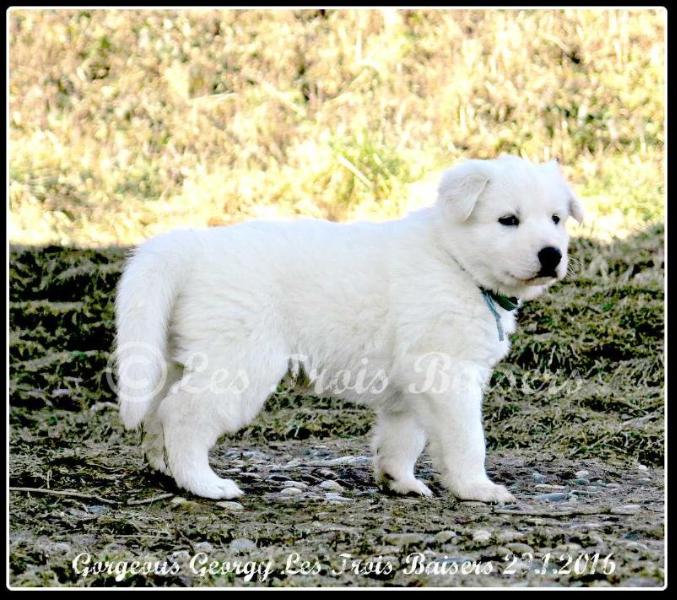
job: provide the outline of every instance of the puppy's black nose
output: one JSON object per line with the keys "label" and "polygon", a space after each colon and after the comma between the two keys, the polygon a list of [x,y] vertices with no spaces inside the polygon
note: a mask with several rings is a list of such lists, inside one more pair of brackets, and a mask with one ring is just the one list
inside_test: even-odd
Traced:
{"label": "puppy's black nose", "polygon": [[560,262],[562,257],[561,251],[557,248],[553,247],[544,247],[539,251],[538,256],[541,266],[541,272],[546,273],[554,273],[555,269]]}

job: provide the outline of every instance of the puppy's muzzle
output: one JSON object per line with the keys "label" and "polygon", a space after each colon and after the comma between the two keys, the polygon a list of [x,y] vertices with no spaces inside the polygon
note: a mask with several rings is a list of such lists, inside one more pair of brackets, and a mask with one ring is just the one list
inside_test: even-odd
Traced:
{"label": "puppy's muzzle", "polygon": [[562,260],[562,252],[557,248],[549,246],[541,249],[538,254],[538,258],[541,265],[541,268],[538,275],[544,277],[557,277],[556,268]]}

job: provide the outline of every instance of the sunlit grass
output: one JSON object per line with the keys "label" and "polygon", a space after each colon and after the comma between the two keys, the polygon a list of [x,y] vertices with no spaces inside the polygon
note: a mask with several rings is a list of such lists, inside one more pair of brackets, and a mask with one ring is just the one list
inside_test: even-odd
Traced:
{"label": "sunlit grass", "polygon": [[10,18],[10,240],[17,243],[52,243],[101,246],[134,243],[172,227],[215,225],[251,218],[303,215],[342,220],[391,217],[434,199],[434,173],[466,157],[489,158],[506,151],[541,160],[558,157],[588,209],[588,222],[576,231],[599,237],[623,236],[664,218],[664,179],[665,10],[650,10],[426,10],[300,10],[94,11],[12,10]]}

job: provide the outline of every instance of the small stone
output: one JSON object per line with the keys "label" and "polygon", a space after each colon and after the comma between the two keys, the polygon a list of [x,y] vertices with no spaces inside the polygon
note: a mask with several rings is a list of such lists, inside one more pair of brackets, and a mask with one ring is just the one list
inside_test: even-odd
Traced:
{"label": "small stone", "polygon": [[178,563],[182,563],[189,562],[192,557],[191,553],[187,550],[179,550],[171,553],[170,557]]}
{"label": "small stone", "polygon": [[325,500],[334,503],[348,502],[352,502],[352,500],[334,492],[330,492],[325,494]]}
{"label": "small stone", "polygon": [[449,542],[449,541],[454,538],[458,536],[454,531],[448,530],[446,531],[442,531],[438,532],[435,536],[435,540],[442,544]]}
{"label": "small stone", "polygon": [[215,505],[228,510],[239,511],[244,510],[244,506],[238,502],[230,501],[223,501],[215,503],[217,504]]}
{"label": "small stone", "polygon": [[533,549],[529,545],[522,543],[514,542],[507,545],[508,549],[514,553],[518,555],[522,555],[528,553],[533,554]]}
{"label": "small stone", "polygon": [[588,479],[584,478],[577,478],[573,480],[573,484],[574,483],[578,485],[589,485],[590,483],[590,481]]}
{"label": "small stone", "polygon": [[481,529],[474,532],[472,537],[474,541],[479,542],[488,542],[491,538],[491,532],[485,529]]}
{"label": "small stone", "polygon": [[66,542],[57,542],[50,545],[49,548],[50,553],[55,554],[68,554],[71,550],[71,545]]}
{"label": "small stone", "polygon": [[232,540],[229,546],[230,550],[234,552],[244,552],[256,549],[256,543],[249,539],[245,538],[237,538]]}
{"label": "small stone", "polygon": [[554,554],[568,554],[572,556],[578,552],[582,549],[581,545],[574,543],[562,543],[552,550]]}
{"label": "small stone", "polygon": [[332,459],[326,461],[325,464],[327,466],[337,466],[362,464],[371,463],[371,458],[367,456],[343,456]]}
{"label": "small stone", "polygon": [[622,487],[621,486],[621,484],[613,482],[611,483],[606,483],[606,487],[614,489]]}
{"label": "small stone", "polygon": [[647,466],[642,464],[638,464],[637,467],[638,470],[643,471],[647,471],[648,469],[648,467]]}
{"label": "small stone", "polygon": [[562,502],[568,498],[568,494],[555,492],[556,493],[549,493],[537,495],[535,499],[539,501],[552,502]]}
{"label": "small stone", "polygon": [[525,534],[523,533],[511,530],[505,530],[497,532],[496,536],[499,541],[506,542],[512,542],[518,539],[523,538]]}
{"label": "small stone", "polygon": [[293,481],[287,481],[283,483],[283,487],[288,488],[294,488],[305,489],[309,486],[307,484],[303,482]]}
{"label": "small stone", "polygon": [[267,480],[270,481],[285,482],[290,480],[290,478],[286,476],[278,474],[273,474],[268,477]]}
{"label": "small stone", "polygon": [[297,496],[302,494],[303,492],[302,490],[296,487],[289,487],[282,489],[280,492],[280,496],[290,497],[291,496]]}
{"label": "small stone", "polygon": [[319,487],[327,491],[340,492],[344,489],[339,483],[333,480],[326,480],[319,484]]}
{"label": "small stone", "polygon": [[618,506],[611,509],[611,514],[626,515],[630,515],[635,514],[641,510],[641,506],[636,504],[628,504],[626,505]]}
{"label": "small stone", "polygon": [[392,533],[384,535],[384,541],[389,544],[399,547],[424,544],[426,540],[426,536],[424,534],[416,533]]}
{"label": "small stone", "polygon": [[486,513],[491,512],[491,507],[487,503],[474,501],[467,501],[461,500],[461,506],[471,508],[473,512],[479,512]]}
{"label": "small stone", "polygon": [[195,545],[195,550],[198,552],[203,552],[207,554],[211,553],[213,550],[213,545],[210,543],[206,541],[202,542],[200,542],[196,544]]}
{"label": "small stone", "polygon": [[580,470],[575,472],[575,477],[578,478],[587,478],[590,474],[591,473],[587,470]]}
{"label": "small stone", "polygon": [[325,468],[318,469],[318,474],[327,479],[332,479],[337,475],[332,471],[330,470]]}
{"label": "small stone", "polygon": [[553,484],[537,484],[535,487],[539,489],[556,490],[563,490],[567,489],[566,486]]}
{"label": "small stone", "polygon": [[197,502],[181,497],[174,497],[171,501],[172,505],[184,511],[192,512],[201,510],[201,504]]}
{"label": "small stone", "polygon": [[546,481],[546,477],[542,474],[536,471],[532,473],[532,477],[535,482],[538,483],[543,483]]}

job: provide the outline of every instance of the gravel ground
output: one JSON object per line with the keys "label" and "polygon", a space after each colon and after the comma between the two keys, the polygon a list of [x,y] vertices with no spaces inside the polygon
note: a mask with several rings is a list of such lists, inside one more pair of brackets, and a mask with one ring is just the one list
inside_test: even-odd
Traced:
{"label": "gravel ground", "polygon": [[[226,442],[215,449],[211,460],[219,473],[239,481],[246,495],[238,501],[215,502],[192,497],[176,489],[171,479],[148,473],[137,454],[119,445],[117,434],[107,447],[91,442],[45,456],[54,490],[72,490],[73,496],[32,493],[17,485],[11,496],[11,564],[13,585],[144,586],[266,585],[273,586],[661,586],[664,578],[663,469],[569,458],[526,451],[490,454],[489,471],[495,480],[505,483],[518,499],[516,504],[497,506],[454,500],[443,491],[425,459],[419,469],[435,493],[435,498],[396,497],[379,490],[372,480],[367,438],[272,442],[262,445]],[[36,465],[36,457],[26,453],[12,462],[12,481],[28,484],[46,464]],[[99,429],[118,430],[114,408],[108,405],[89,415]],[[105,571],[135,560],[162,564],[169,572]],[[73,485],[77,480],[91,481],[90,488]],[[67,417],[59,426],[78,429]]]}

